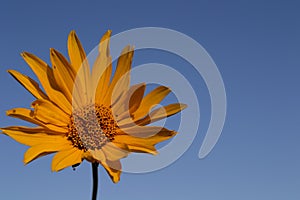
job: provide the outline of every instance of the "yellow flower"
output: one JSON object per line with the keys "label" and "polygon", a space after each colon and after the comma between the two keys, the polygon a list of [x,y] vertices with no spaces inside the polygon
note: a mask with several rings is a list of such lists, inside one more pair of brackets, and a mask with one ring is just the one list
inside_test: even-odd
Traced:
{"label": "yellow flower", "polygon": [[51,67],[34,55],[26,52],[21,55],[36,75],[43,89],[33,79],[14,70],[7,71],[37,99],[31,105],[32,109],[22,108],[15,108],[7,111],[7,116],[18,118],[37,125],[36,127],[14,126],[1,128],[4,134],[25,145],[31,146],[24,155],[24,164],[28,163],[39,157],[53,153],[52,170],[58,171],[70,166],[78,166],[84,159],[93,163],[99,163],[106,169],[113,182],[119,182],[121,171],[120,159],[125,157],[132,152],[157,154],[155,145],[174,136],[177,132],[156,126],[149,126],[149,124],[177,113],[187,106],[179,102],[158,108],[150,112],[151,108],[161,102],[170,91],[168,87],[160,86],[145,95],[145,83],[130,86],[130,73],[133,54],[133,48],[129,46],[124,48],[118,60],[114,76],[112,76],[112,59],[109,52],[109,39],[112,31],[107,31],[102,38],[99,47],[98,55],[95,61],[91,72],[85,53],[79,40],[73,30],[68,36],[68,47],[69,61],[60,53],[54,49],[50,50]]}

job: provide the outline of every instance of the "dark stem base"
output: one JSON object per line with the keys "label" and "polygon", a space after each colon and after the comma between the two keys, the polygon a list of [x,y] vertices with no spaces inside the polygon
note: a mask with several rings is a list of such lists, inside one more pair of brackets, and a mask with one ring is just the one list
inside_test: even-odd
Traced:
{"label": "dark stem base", "polygon": [[93,184],[92,199],[93,200],[97,200],[98,184],[98,165],[100,164],[96,163],[92,163],[92,168]]}

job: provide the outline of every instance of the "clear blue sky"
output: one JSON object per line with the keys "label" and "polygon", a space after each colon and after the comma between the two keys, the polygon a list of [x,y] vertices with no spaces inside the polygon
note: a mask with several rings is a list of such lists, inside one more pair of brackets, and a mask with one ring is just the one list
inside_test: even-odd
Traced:
{"label": "clear blue sky", "polygon": [[[114,34],[133,28],[148,26],[165,27],[185,33],[200,43],[210,54],[218,66],[225,83],[228,101],[228,109],[226,122],[221,138],[209,156],[200,161],[197,155],[207,127],[210,114],[208,93],[203,82],[192,81],[195,87],[199,86],[198,96],[202,99],[200,103],[202,120],[198,135],[189,150],[172,165],[162,170],[146,174],[123,174],[118,185],[113,184],[102,168],[100,172],[100,200],[134,199],[167,199],[180,200],[184,199],[199,200],[268,200],[296,200],[300,199],[300,92],[299,88],[300,82],[300,3],[296,1],[260,0],[223,1],[219,0],[179,1],[118,1],[55,1],[19,1],[13,0],[0,5],[0,59],[0,126],[20,124],[23,122],[7,118],[4,111],[15,106],[29,106],[33,98],[5,71],[12,68],[33,75],[18,53],[25,51],[34,53],[49,62],[49,48],[54,47],[66,55],[66,41],[69,31],[75,29],[87,52],[96,46],[100,37],[107,29],[112,29]],[[71,168],[55,174],[50,171],[51,156],[39,159],[24,167],[22,160],[26,147],[17,143],[4,135],[0,135],[0,199],[10,200],[21,199],[44,200],[61,199],[71,199],[75,200],[90,199],[91,177],[91,167],[86,161],[74,173]],[[140,57],[136,54],[136,63],[159,62],[171,65],[178,69],[184,68],[184,75],[193,77],[194,70],[189,70],[188,64],[180,59],[167,55],[158,56],[157,52],[149,51],[149,56],[145,53]]]}

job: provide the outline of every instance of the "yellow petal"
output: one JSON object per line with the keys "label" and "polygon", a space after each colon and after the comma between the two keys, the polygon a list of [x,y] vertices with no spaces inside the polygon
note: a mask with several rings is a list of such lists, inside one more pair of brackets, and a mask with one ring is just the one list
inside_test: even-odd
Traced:
{"label": "yellow petal", "polygon": [[53,153],[70,147],[70,143],[66,140],[64,141],[62,141],[54,143],[47,143],[47,141],[46,140],[44,144],[35,145],[28,149],[24,155],[24,163],[27,164],[32,161],[41,156],[47,155]]}
{"label": "yellow petal", "polygon": [[68,132],[68,130],[69,132],[68,127],[64,126],[65,127],[61,127],[53,124],[44,124],[44,126],[48,128],[48,129],[53,131],[57,133],[63,134]]}
{"label": "yellow petal", "polygon": [[126,115],[125,116],[126,112],[124,113],[117,118],[118,119],[117,123],[120,128],[123,129],[129,127],[137,126],[138,125],[131,117],[131,116]]}
{"label": "yellow petal", "polygon": [[59,171],[65,168],[82,162],[82,159],[83,153],[81,150],[72,147],[72,148],[65,150],[60,151],[53,157],[52,164],[52,171]]}
{"label": "yellow petal", "polygon": [[[112,100],[112,95],[115,89],[116,84],[122,88],[117,90],[119,91],[114,93],[117,99],[117,97],[122,91],[127,90],[128,90],[130,82],[130,74],[126,72],[129,72],[131,68],[133,53],[133,47],[128,46],[123,49],[123,50],[118,60],[117,65],[116,71],[112,80],[111,84],[110,84],[103,101],[105,106],[106,105],[111,105]],[[120,78],[122,83],[120,83]]]}
{"label": "yellow petal", "polygon": [[155,126],[137,126],[137,125],[132,127],[126,128],[124,128],[120,130],[122,135],[123,134],[126,133],[126,134],[134,137],[143,138],[148,138],[155,135],[156,134],[162,131],[169,131],[169,130],[163,127]]}
{"label": "yellow petal", "polygon": [[130,84],[130,73],[128,72],[122,76],[118,81],[114,87],[111,94],[110,99],[110,101],[104,100],[104,104],[108,106],[110,105],[114,105],[122,96],[123,95],[128,91]]}
{"label": "yellow petal", "polygon": [[78,107],[80,107],[84,106],[88,104],[94,100],[94,95],[93,97],[94,92],[92,92],[92,81],[90,75],[89,67],[86,60],[78,71],[76,75],[77,75],[75,81],[75,87],[72,94],[73,95],[73,99],[77,100]]}
{"label": "yellow petal", "polygon": [[64,133],[55,131],[55,130],[48,129],[47,127],[39,127],[41,126],[35,127],[18,126],[8,126],[10,127],[5,127],[5,130],[18,131],[19,131],[31,134],[32,133],[43,133],[51,135],[66,135],[64,134],[68,131],[66,130]]}
{"label": "yellow petal", "polygon": [[157,154],[156,148],[155,148],[154,144],[151,144],[144,140],[129,138],[132,136],[124,135],[120,135],[116,136],[117,140],[114,142],[123,142],[120,140],[124,140],[128,147],[131,152],[142,153],[149,153],[155,155]]}
{"label": "yellow petal", "polygon": [[127,145],[128,144],[122,143],[116,143],[112,142],[114,146],[119,148],[123,150],[124,150],[124,152],[130,153],[130,151]]}
{"label": "yellow petal", "polygon": [[56,135],[50,135],[43,133],[35,133],[33,134],[21,131],[15,130],[11,130],[3,128],[0,129],[4,132],[3,133],[9,136],[18,142],[28,146],[32,146],[41,144],[46,142],[49,143],[57,143],[66,140],[64,136]]}
{"label": "yellow petal", "polygon": [[37,57],[31,54],[24,52],[26,53],[22,53],[22,56],[24,59],[34,72],[38,78],[49,98],[52,102],[54,102],[67,113],[70,114],[72,110],[72,106],[65,96],[60,92],[54,77],[52,69],[43,61]]}
{"label": "yellow petal", "polygon": [[139,119],[143,117],[150,112],[150,109],[157,104],[158,104],[169,94],[171,90],[168,88],[164,86],[159,86],[148,94],[143,99],[139,107],[133,114],[133,118],[135,119]]}
{"label": "yellow petal", "polygon": [[102,57],[106,58],[110,57],[110,52],[109,47],[110,39],[112,31],[110,30],[108,30],[102,37],[100,41],[100,43],[98,47],[98,50]]}
{"label": "yellow petal", "polygon": [[74,69],[75,72],[77,72],[81,66],[84,60],[86,59],[86,55],[84,50],[75,32],[76,31],[71,31],[68,38],[68,51],[71,64]]}
{"label": "yellow petal", "polygon": [[177,113],[186,108],[187,106],[186,104],[176,103],[175,104],[171,104],[166,106],[161,107],[153,111],[148,115],[144,118],[136,122],[139,125],[148,125],[146,124],[152,123],[161,119],[168,117]]}
{"label": "yellow petal", "polygon": [[101,164],[105,169],[114,183],[115,183],[119,182],[121,173],[121,164],[119,160],[115,161],[111,161],[107,160],[106,162],[101,162]]}
{"label": "yellow petal", "polygon": [[140,105],[141,102],[143,98],[146,85],[144,84],[142,84],[142,86],[136,89],[138,90],[134,91],[134,92],[130,98],[129,105],[129,112],[131,113],[135,112]]}
{"label": "yellow petal", "polygon": [[54,124],[46,124],[39,120],[35,118],[34,117],[34,113],[32,110],[24,108],[16,108],[6,111],[6,113],[8,116],[24,120],[31,123],[44,127],[48,128],[50,132],[55,131],[53,132],[61,133],[65,133],[69,130],[68,129],[67,127],[60,127]]}
{"label": "yellow petal", "polygon": [[107,159],[111,161],[115,161],[125,157],[127,157],[127,156],[129,152],[123,149],[122,149],[113,143],[111,142],[106,144],[100,149],[102,149]]}
{"label": "yellow petal", "polygon": [[129,112],[130,108],[132,110],[134,110],[135,107],[138,107],[138,105],[141,99],[145,89],[145,83],[142,83],[131,86],[130,89],[113,105],[112,106],[113,114],[119,116],[116,116],[117,120],[120,120],[126,117],[129,117],[131,113]]}
{"label": "yellow petal", "polygon": [[97,149],[93,150],[89,150],[90,153],[95,160],[100,161],[105,161],[106,159],[104,152],[103,153],[102,149]]}
{"label": "yellow petal", "polygon": [[42,125],[44,124],[40,121],[34,118],[34,112],[32,110],[25,108],[16,108],[6,111],[6,115],[8,115],[8,116],[24,120],[28,122],[33,123],[37,125]]}
{"label": "yellow petal", "polygon": [[135,144],[133,145],[128,145],[129,148],[131,152],[140,153],[148,153],[153,155],[157,155],[158,153],[154,145],[146,144]]}
{"label": "yellow petal", "polygon": [[87,151],[83,152],[82,158],[87,160],[88,161],[92,163],[97,162],[98,162],[92,155],[90,151]]}
{"label": "yellow petal", "polygon": [[120,135],[116,135],[114,138],[114,143],[123,143],[127,144],[128,148],[133,152],[144,152],[148,153],[155,154],[157,153],[155,148],[154,146],[158,143],[166,140],[172,137],[178,133],[164,128],[159,132],[152,136],[147,138],[135,137],[125,134]]}
{"label": "yellow petal", "polygon": [[68,51],[70,59],[71,65],[76,73],[77,77],[76,78],[76,85],[78,80],[82,86],[81,90],[75,92],[80,93],[81,93],[81,104],[80,106],[84,105],[90,100],[89,98],[93,97],[91,91],[91,80],[88,59],[86,59],[86,55],[84,50],[75,32],[76,31],[71,31],[68,38]]}
{"label": "yellow petal", "polygon": [[106,92],[110,79],[111,73],[111,69],[106,69],[109,67],[111,68],[112,63],[112,59],[110,55],[109,47],[109,43],[111,34],[110,30],[105,33],[101,39],[100,43],[98,46],[98,50],[99,52],[92,69],[92,79],[93,91],[96,92],[96,103],[98,98],[100,98],[99,95],[103,96],[105,95],[100,95]]}
{"label": "yellow petal", "polygon": [[70,116],[65,113],[59,108],[50,102],[50,101],[39,99],[32,103],[32,107],[34,108],[34,117],[39,120],[46,124],[53,124],[58,126],[67,127],[70,121]]}
{"label": "yellow petal", "polygon": [[25,88],[35,97],[38,99],[48,99],[47,95],[40,89],[38,83],[33,80],[29,77],[18,72],[14,70],[8,70],[9,73]]}
{"label": "yellow petal", "polygon": [[[107,144],[103,150],[103,148],[99,149],[91,150],[88,151],[94,159],[95,160],[98,162],[103,162],[107,160],[108,159],[112,160],[116,160],[116,157],[120,158],[119,159],[124,157],[125,155],[126,157],[129,152],[129,150],[126,144],[118,143],[112,143],[108,145]],[[112,154],[116,154],[117,155],[112,155]]]}
{"label": "yellow petal", "polygon": [[134,51],[133,47],[129,46],[126,46],[122,51],[122,52],[118,60],[115,74],[114,75],[112,82],[112,85],[115,85],[122,76],[131,69],[132,60],[134,52]]}
{"label": "yellow petal", "polygon": [[112,70],[112,64],[110,64],[105,70],[100,79],[98,83],[98,85],[96,91],[95,98],[95,102],[99,104],[104,104],[104,98],[107,92],[111,76]]}
{"label": "yellow petal", "polygon": [[54,49],[50,49],[50,57],[52,64],[54,77],[58,85],[65,95],[69,101],[70,102],[72,102],[72,95],[75,77],[76,77],[76,73],[72,68],[68,62],[64,57],[63,55],[58,52]]}

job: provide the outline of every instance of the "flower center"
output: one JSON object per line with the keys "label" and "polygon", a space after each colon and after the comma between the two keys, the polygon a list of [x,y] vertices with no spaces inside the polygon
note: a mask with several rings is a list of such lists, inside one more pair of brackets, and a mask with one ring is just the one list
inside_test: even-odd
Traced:
{"label": "flower center", "polygon": [[69,131],[66,138],[72,142],[73,146],[85,151],[99,149],[108,142],[114,140],[114,136],[118,127],[116,122],[113,117],[111,109],[102,105],[92,104],[91,105],[85,106],[79,109],[75,110],[70,118]]}

